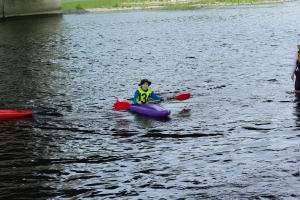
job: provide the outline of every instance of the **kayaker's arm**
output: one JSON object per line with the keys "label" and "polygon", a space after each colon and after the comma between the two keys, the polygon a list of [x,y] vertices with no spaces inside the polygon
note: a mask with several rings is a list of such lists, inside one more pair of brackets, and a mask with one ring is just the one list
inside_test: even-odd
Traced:
{"label": "kayaker's arm", "polygon": [[296,54],[293,61],[294,61],[292,70],[291,79],[294,80],[295,72],[297,66],[297,62],[298,54],[297,52]]}
{"label": "kayaker's arm", "polygon": [[133,104],[137,104],[139,103],[135,100],[137,99],[139,95],[139,91],[137,89],[136,92],[134,94],[133,101],[132,99]]}
{"label": "kayaker's arm", "polygon": [[166,98],[162,98],[158,96],[153,92],[152,91],[151,97],[152,99],[162,101],[166,100]]}

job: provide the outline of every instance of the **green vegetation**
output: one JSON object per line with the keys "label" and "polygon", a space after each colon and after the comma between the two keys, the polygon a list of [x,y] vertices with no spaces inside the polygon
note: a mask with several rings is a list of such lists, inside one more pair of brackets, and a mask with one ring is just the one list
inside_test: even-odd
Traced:
{"label": "green vegetation", "polygon": [[[114,0],[116,1],[110,0],[62,0],[62,9],[63,11],[72,10],[76,10],[92,8],[117,8],[130,7],[131,3],[136,2],[137,1],[127,0]],[[136,0],[139,1],[141,0]]]}
{"label": "green vegetation", "polygon": [[82,10],[83,9],[79,3],[78,5],[76,5],[75,9],[78,10]]}
{"label": "green vegetation", "polygon": [[[166,10],[191,10],[196,8],[194,5],[193,7],[194,3],[179,3],[177,4],[165,4],[161,5],[164,7],[161,9]],[[197,5],[199,4],[198,2]]]}
{"label": "green vegetation", "polygon": [[249,4],[269,2],[280,2],[285,0],[196,0],[192,2],[183,3],[182,1],[176,0],[175,3],[170,0],[62,0],[62,11],[75,10],[79,10],[95,8],[122,8],[139,7],[144,8],[148,6],[163,6],[163,9],[172,10],[177,10],[194,9],[198,6],[205,5],[221,5],[244,4]]}
{"label": "green vegetation", "polygon": [[195,3],[189,2],[191,3],[187,3],[171,4],[166,4],[162,6],[165,6],[161,9],[166,10],[193,10],[198,8],[195,6],[199,5],[202,5],[202,2],[201,4],[199,3]]}

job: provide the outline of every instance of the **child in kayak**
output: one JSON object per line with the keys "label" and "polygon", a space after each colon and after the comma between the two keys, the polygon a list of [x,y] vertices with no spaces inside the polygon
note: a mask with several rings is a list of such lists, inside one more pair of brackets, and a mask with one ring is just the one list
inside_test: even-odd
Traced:
{"label": "child in kayak", "polygon": [[166,98],[162,98],[156,95],[149,87],[151,84],[151,82],[147,79],[142,79],[139,85],[140,87],[135,91],[133,99],[133,104],[143,104],[147,103],[150,99],[151,98],[155,100],[165,101],[168,99]]}
{"label": "child in kayak", "polygon": [[295,92],[300,92],[300,41],[298,41],[297,46],[298,47],[298,51],[295,57],[293,68],[292,72],[291,79],[294,80],[294,75],[296,75],[295,86]]}

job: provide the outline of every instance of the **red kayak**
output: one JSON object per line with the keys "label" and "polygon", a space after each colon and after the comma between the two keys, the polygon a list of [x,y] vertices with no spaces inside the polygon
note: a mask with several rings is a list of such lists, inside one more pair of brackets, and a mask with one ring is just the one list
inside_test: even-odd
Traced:
{"label": "red kayak", "polygon": [[34,114],[34,112],[29,110],[0,110],[0,119],[13,118],[28,116]]}

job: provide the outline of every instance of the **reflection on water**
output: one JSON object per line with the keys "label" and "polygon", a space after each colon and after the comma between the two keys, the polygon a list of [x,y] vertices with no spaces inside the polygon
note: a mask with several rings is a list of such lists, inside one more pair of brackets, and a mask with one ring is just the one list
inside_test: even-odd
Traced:
{"label": "reflection on water", "polygon": [[295,110],[293,114],[297,117],[295,120],[296,126],[299,131],[300,123],[300,94],[296,93],[295,94],[295,101],[294,99],[295,104],[294,108]]}
{"label": "reflection on water", "polygon": [[[3,58],[0,62],[1,68],[0,68],[2,76],[0,84],[0,90],[2,98],[1,103],[3,107],[16,108],[28,106],[34,106],[37,104],[44,104],[56,102],[59,98],[65,94],[65,81],[69,81],[59,60],[64,54],[65,49],[64,45],[65,41],[62,35],[62,28],[61,24],[62,16],[54,16],[47,18],[42,18],[26,20],[11,21],[0,23],[0,28],[6,31],[1,31],[0,40],[0,57]],[[57,77],[56,80],[52,78]]]}
{"label": "reflection on water", "polygon": [[138,114],[134,114],[134,118],[136,122],[140,123],[142,127],[147,129],[148,128],[152,128],[153,126],[152,122],[156,121],[159,122],[168,122],[172,119],[169,117],[156,117],[145,115]]}
{"label": "reflection on water", "polygon": [[[101,198],[128,199],[299,199],[299,116],[300,110],[299,97],[293,93],[293,84],[289,78],[289,66],[292,62],[298,34],[294,24],[298,24],[299,1],[277,4],[221,7],[214,8],[210,7],[187,11],[142,11],[96,14],[65,15],[47,18],[27,19],[0,23],[0,70],[2,77],[0,83],[0,105],[2,109],[14,109],[23,108],[35,110],[36,114],[31,119],[0,120],[0,199],[43,199],[48,198],[97,199]],[[193,95],[186,101],[170,101],[161,103],[164,108],[173,111],[169,118],[154,118],[125,111],[115,111],[113,105],[117,98],[131,99],[141,78],[149,78],[152,82],[151,88],[160,96],[170,97],[189,92]]]}

